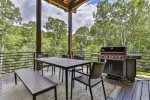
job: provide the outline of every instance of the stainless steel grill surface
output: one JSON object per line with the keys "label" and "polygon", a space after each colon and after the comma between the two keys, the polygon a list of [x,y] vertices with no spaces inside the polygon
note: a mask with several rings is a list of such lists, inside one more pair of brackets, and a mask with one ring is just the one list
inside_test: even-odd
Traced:
{"label": "stainless steel grill surface", "polygon": [[100,53],[100,59],[104,59],[117,60],[133,59],[140,59],[141,58],[141,54],[128,54],[127,51],[127,47],[123,46],[119,46],[113,47],[115,46],[110,46],[108,47],[102,47]]}
{"label": "stainless steel grill surface", "polygon": [[107,73],[108,76],[115,76],[119,77],[123,80],[134,81],[136,74],[136,59],[140,59],[142,55],[140,54],[128,54],[127,47],[123,46],[110,46],[106,47],[102,47],[100,51],[100,55],[99,56],[100,60],[102,60],[106,59],[107,61],[107,63],[105,67],[104,72]]}

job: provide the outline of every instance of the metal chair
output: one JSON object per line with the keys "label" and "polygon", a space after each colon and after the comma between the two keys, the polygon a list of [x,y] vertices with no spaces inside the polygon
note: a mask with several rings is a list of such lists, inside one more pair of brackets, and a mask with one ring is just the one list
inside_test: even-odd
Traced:
{"label": "metal chair", "polygon": [[[49,67],[52,65],[40,62],[39,65],[42,71],[42,77],[43,75],[43,67],[47,67],[47,73],[49,69]],[[48,57],[48,54],[39,54],[38,53],[37,58],[41,58]],[[55,68],[56,67],[52,66],[52,73],[53,75],[53,71],[55,74],[55,69],[54,71]]]}
{"label": "metal chair", "polygon": [[[74,55],[74,59],[80,60],[84,60],[84,56],[76,55]],[[83,65],[81,69],[82,71],[83,73]],[[88,72],[87,71],[87,73],[88,73]]]}
{"label": "metal chair", "polygon": [[[62,58],[69,58],[69,55],[64,55],[63,53]],[[64,70],[62,68],[62,82],[63,82]],[[60,79],[61,67],[59,70],[59,79]]]}
{"label": "metal chair", "polygon": [[[94,62],[91,71],[90,69],[90,74],[83,73],[79,71],[72,69],[72,73],[71,88],[71,100],[72,98],[72,92],[74,84],[74,80],[75,80],[82,83],[83,84],[89,87],[91,98],[91,100],[93,100],[92,87],[97,85],[98,83],[102,82],[102,84],[105,100],[106,100],[106,95],[104,86],[102,74],[106,63],[106,61],[104,62]],[[75,74],[76,72],[81,74],[81,76],[75,77]]]}
{"label": "metal chair", "polygon": [[76,55],[74,55],[74,59],[83,60],[84,60],[84,56]]}
{"label": "metal chair", "polygon": [[62,55],[62,58],[69,58],[69,55]]}

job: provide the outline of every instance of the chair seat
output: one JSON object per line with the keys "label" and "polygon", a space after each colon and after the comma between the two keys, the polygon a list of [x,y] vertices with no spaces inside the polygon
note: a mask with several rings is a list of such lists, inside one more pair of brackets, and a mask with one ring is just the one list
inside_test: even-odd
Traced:
{"label": "chair seat", "polygon": [[90,84],[89,83],[89,76],[83,75],[79,76],[74,78],[74,79],[80,82],[89,86],[93,86],[99,83],[99,81],[100,83],[102,79],[100,78],[95,79],[91,79]]}
{"label": "chair seat", "polygon": [[42,66],[44,67],[51,66],[51,64],[49,64],[43,63]]}
{"label": "chair seat", "polygon": [[[77,67],[75,70],[79,71],[83,69]],[[68,71],[72,72],[72,69],[68,69]]]}

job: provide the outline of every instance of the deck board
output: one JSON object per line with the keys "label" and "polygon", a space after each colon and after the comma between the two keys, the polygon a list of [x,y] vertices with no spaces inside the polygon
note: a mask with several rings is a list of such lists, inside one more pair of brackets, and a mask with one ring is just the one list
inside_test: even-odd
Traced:
{"label": "deck board", "polygon": [[2,77],[0,75],[0,100],[2,100]]}
{"label": "deck board", "polygon": [[[120,81],[109,79],[106,78],[104,81],[105,84],[106,82],[105,86],[106,84],[106,90],[109,89],[112,91],[107,92],[109,91],[106,92],[108,98],[106,99],[109,100],[150,100],[150,79],[148,80],[138,79],[140,80],[135,80],[135,82],[131,83],[125,83]],[[7,79],[9,79],[9,84],[10,83],[14,84],[14,76],[11,77],[13,78],[9,77],[5,78],[3,77],[3,84],[4,82],[6,83],[8,82]],[[1,80],[0,81],[0,100],[2,100],[2,89],[1,84],[2,86]],[[12,96],[13,100],[18,100],[16,99],[13,97]],[[112,85],[111,89],[110,88],[111,85],[109,84],[113,84]],[[80,99],[72,99],[74,100],[78,100]],[[81,100],[84,100],[83,97]],[[66,99],[62,99],[60,100],[64,100]],[[5,79],[7,80],[4,81],[4,79]],[[117,87],[119,86],[122,88]],[[47,74],[50,75],[52,74]],[[107,86],[108,83],[108,88]],[[87,98],[86,100],[88,100]],[[102,98],[101,100],[103,100]],[[47,70],[46,71],[47,73]],[[1,79],[1,76],[0,78]],[[119,90],[120,89],[122,90]],[[59,95],[58,96],[59,98]]]}
{"label": "deck board", "polygon": [[128,86],[126,90],[126,92],[123,98],[123,100],[131,100],[136,86],[137,82],[134,82],[134,83]]}
{"label": "deck board", "polygon": [[141,96],[141,100],[149,100],[149,85],[148,87],[149,82],[147,81],[143,81],[142,92]]}
{"label": "deck board", "polygon": [[149,85],[148,83],[149,93],[149,100],[150,98],[150,80],[148,81]]}
{"label": "deck board", "polygon": [[128,87],[124,86],[123,86],[116,99],[117,100],[122,100],[126,92],[126,88]]}
{"label": "deck board", "polygon": [[117,93],[118,95],[121,89],[121,86],[116,86],[112,92],[110,94],[108,98],[110,100],[115,100],[117,96]]}
{"label": "deck board", "polygon": [[121,90],[116,99],[117,100],[150,100],[150,80],[142,80],[138,81],[135,81],[133,84],[129,85],[124,85],[126,84],[123,85]]}
{"label": "deck board", "polygon": [[135,91],[133,95],[132,100],[140,100],[141,98],[142,85],[142,81],[137,81],[136,88],[135,86]]}

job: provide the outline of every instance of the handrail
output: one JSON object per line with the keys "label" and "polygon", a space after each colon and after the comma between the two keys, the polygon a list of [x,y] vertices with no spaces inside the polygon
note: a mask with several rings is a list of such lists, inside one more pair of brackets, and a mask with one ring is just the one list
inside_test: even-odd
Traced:
{"label": "handrail", "polygon": [[[2,71],[0,71],[2,75],[3,74],[14,72],[15,69],[26,68],[30,67],[29,68],[33,67],[35,63],[34,61],[35,55],[37,53],[33,52],[16,52],[11,53],[0,53],[0,66]],[[138,60],[137,61],[137,72],[150,72],[150,52],[140,52],[141,53],[139,54],[143,54],[142,57],[142,59]],[[92,53],[98,52],[94,51],[96,52],[92,51],[75,51],[74,50],[73,55],[80,55],[85,56],[83,57],[87,60],[98,61],[98,58],[96,57],[92,57]],[[41,53],[46,53],[50,55],[48,56],[60,56],[61,58],[61,55],[66,54],[68,53],[65,51],[56,51],[54,52],[43,52]],[[136,52],[136,53],[140,53],[138,52]]]}
{"label": "handrail", "polygon": [[5,74],[14,72],[14,70],[24,68],[32,68],[34,65],[35,52],[18,52],[14,53],[0,53],[0,65],[1,69],[0,73],[1,72],[0,74]]}

